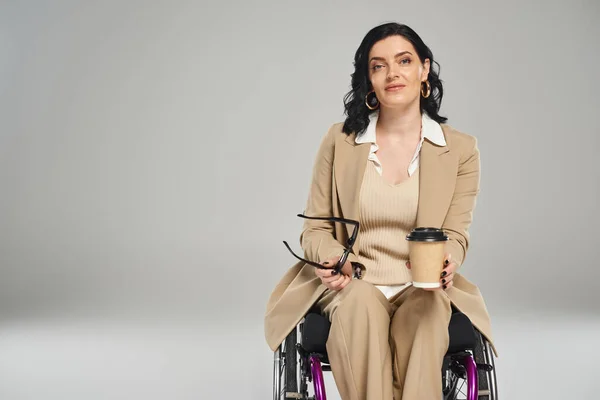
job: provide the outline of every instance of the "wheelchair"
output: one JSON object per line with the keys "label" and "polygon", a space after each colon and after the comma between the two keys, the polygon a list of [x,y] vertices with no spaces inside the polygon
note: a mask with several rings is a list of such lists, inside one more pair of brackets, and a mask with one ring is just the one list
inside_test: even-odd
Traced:
{"label": "wheelchair", "polygon": [[[290,332],[282,344],[276,350],[274,354],[273,400],[297,399],[306,400],[326,400],[326,396],[323,371],[331,371],[326,350],[326,343],[331,323],[319,310],[312,308],[296,328]],[[439,396],[444,400],[498,400],[494,358],[490,344],[474,327],[468,317],[453,307],[449,328],[449,346],[443,361],[441,375],[443,392]]]}

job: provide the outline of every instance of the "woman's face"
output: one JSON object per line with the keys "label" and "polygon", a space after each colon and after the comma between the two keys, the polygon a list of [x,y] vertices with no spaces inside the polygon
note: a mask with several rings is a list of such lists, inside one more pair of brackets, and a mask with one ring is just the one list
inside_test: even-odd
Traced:
{"label": "woman's face", "polygon": [[421,85],[427,78],[430,66],[429,58],[422,64],[413,45],[402,36],[394,35],[386,38],[375,43],[369,52],[369,78],[382,108],[403,108],[420,101]]}

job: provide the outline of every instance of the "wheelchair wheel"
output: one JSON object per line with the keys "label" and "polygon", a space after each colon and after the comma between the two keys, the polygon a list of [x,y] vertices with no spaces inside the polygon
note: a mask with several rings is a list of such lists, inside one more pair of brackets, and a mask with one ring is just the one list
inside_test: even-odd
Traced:
{"label": "wheelchair wheel", "polygon": [[468,369],[475,370],[470,377],[477,379],[477,392],[473,392],[475,398],[479,400],[497,400],[496,376],[493,355],[490,346],[480,333],[476,331],[477,339],[475,347],[471,353],[467,352],[452,355],[444,360],[444,374],[443,378],[444,386],[443,396],[444,400],[468,400]]}
{"label": "wheelchair wheel", "polygon": [[490,345],[478,331],[477,333],[477,343],[473,353],[475,361],[478,365],[479,396],[477,400],[497,400],[498,398],[496,382],[496,373],[493,353]]}
{"label": "wheelchair wheel", "polygon": [[293,329],[288,335],[284,341],[275,352],[274,356],[273,393],[273,400],[300,399],[298,388],[299,376],[297,342],[297,330]]}
{"label": "wheelchair wheel", "polygon": [[284,399],[293,398],[288,395],[293,394],[298,393],[298,354],[296,346],[297,342],[297,330],[295,329],[290,332],[290,334],[286,337],[284,349],[285,354],[284,363]]}

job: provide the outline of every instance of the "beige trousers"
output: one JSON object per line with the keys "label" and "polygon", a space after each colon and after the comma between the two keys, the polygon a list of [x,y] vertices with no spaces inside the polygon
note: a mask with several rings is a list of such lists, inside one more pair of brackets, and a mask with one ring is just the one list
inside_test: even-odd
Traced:
{"label": "beige trousers", "polygon": [[331,328],[327,344],[327,350],[333,375],[342,400],[440,400],[442,395],[441,371],[443,359],[449,344],[448,327],[451,315],[451,301],[443,290],[431,291],[410,287],[389,300],[373,285],[361,280],[354,280],[339,292],[327,290],[316,303],[331,321]]}

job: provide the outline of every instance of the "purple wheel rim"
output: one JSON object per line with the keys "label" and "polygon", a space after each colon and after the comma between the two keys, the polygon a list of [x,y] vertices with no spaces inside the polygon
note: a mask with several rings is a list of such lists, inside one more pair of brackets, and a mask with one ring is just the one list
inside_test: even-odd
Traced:
{"label": "purple wheel rim", "polygon": [[466,356],[462,361],[465,367],[467,376],[467,400],[477,400],[478,394],[478,377],[476,364],[472,356]]}
{"label": "purple wheel rim", "polygon": [[310,358],[311,374],[312,372],[314,390],[315,394],[315,400],[326,400],[325,388],[324,384],[323,373],[320,360],[317,355],[311,355]]}

